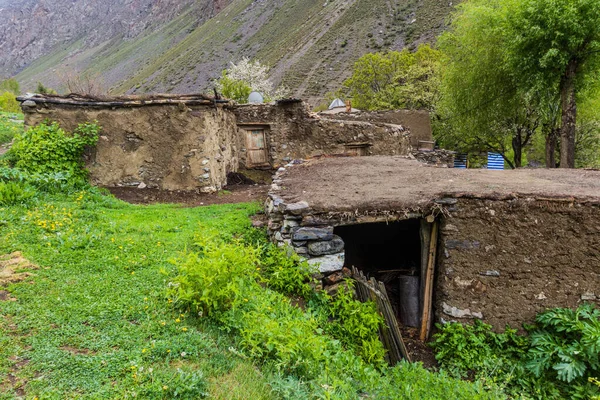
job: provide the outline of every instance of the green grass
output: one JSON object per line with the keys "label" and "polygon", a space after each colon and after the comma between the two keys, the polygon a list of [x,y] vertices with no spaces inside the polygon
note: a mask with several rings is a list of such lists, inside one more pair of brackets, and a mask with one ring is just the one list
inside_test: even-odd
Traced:
{"label": "green grass", "polygon": [[12,113],[0,112],[0,145],[11,142],[14,136],[18,133],[22,131],[23,127],[22,121],[24,115]]}
{"label": "green grass", "polygon": [[[159,271],[175,268],[169,260],[194,246],[193,235],[200,229],[218,226],[221,231],[233,235],[250,227],[249,216],[258,210],[255,204],[226,205],[191,209],[169,205],[143,206],[128,205],[107,196],[80,192],[68,196],[40,198],[28,207],[0,208],[0,255],[18,252],[40,268],[32,271],[33,276],[5,288],[16,301],[0,301],[0,395],[0,399],[11,399],[26,394],[26,398],[55,399],[78,398],[201,398],[201,393],[212,394],[216,398],[271,398],[268,380],[258,369],[229,349],[233,344],[232,338],[198,317],[178,314],[171,308],[166,297],[167,277]],[[223,385],[232,389],[224,392]]]}

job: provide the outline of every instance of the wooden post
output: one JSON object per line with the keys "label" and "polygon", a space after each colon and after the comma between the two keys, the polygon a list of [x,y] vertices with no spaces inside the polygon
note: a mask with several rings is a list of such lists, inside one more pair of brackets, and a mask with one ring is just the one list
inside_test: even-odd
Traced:
{"label": "wooden post", "polygon": [[438,229],[438,223],[436,220],[433,224],[431,232],[427,269],[425,275],[425,280],[423,304],[421,323],[420,338],[421,341],[426,341],[429,336],[431,324],[432,298],[433,296],[433,282],[435,265],[435,261],[437,249]]}

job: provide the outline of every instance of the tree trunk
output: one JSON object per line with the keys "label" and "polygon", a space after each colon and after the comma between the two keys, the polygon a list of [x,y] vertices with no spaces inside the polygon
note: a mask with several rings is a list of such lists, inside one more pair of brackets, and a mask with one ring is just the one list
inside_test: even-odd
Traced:
{"label": "tree trunk", "polygon": [[514,154],[514,159],[513,157],[514,164],[514,168],[518,168],[522,167],[522,150],[523,146],[522,139],[521,128],[517,128],[517,132],[515,136],[513,136],[512,141],[512,146]]}
{"label": "tree trunk", "polygon": [[556,168],[555,152],[556,150],[558,130],[556,127],[549,127],[546,134],[545,141],[545,158],[546,168]]}
{"label": "tree trunk", "polygon": [[578,64],[576,59],[572,59],[569,63],[566,71],[560,82],[561,105],[562,111],[560,165],[561,168],[575,168],[575,140],[576,114],[577,110],[575,97],[576,93],[575,81]]}

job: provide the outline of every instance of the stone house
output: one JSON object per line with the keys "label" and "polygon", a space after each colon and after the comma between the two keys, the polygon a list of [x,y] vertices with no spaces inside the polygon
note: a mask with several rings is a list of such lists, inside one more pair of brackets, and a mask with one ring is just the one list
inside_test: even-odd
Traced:
{"label": "stone house", "polygon": [[[45,120],[58,121],[63,128],[69,130],[86,121],[97,121],[102,128],[101,138],[96,147],[87,154],[87,165],[94,183],[101,186],[136,186],[175,190],[216,191],[227,184],[227,173],[245,169],[276,169],[292,160],[326,156],[405,155],[412,151],[415,138],[411,136],[411,125],[421,138],[432,138],[428,113],[411,112],[405,116],[400,112],[382,114],[370,113],[349,116],[347,121],[340,116],[316,115],[300,100],[282,100],[272,104],[236,105],[226,100],[218,100],[201,95],[172,95],[132,96],[113,98],[93,98],[76,95],[62,96],[35,95],[21,98],[26,126],[33,126]],[[451,164],[447,159],[433,161]]]}
{"label": "stone house", "polygon": [[446,169],[426,165],[402,157],[375,156],[343,159],[330,158],[289,165],[279,170],[265,206],[269,232],[273,240],[306,258],[308,263],[319,269],[323,285],[334,289],[350,267],[356,267],[366,275],[384,283],[401,322],[415,326],[414,317],[403,307],[408,303],[417,304],[417,325],[422,325],[425,308],[436,316],[426,322],[455,320],[465,322],[480,319],[500,330],[509,325],[519,329],[522,323],[531,323],[536,313],[551,307],[572,307],[583,301],[600,302],[600,171],[562,170],[526,170],[504,171]]}

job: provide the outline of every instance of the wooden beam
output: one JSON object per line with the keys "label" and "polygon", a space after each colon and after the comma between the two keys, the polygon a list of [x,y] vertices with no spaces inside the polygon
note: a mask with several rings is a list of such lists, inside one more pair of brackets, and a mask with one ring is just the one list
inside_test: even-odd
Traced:
{"label": "wooden beam", "polygon": [[428,339],[430,331],[431,323],[433,289],[433,282],[435,265],[435,261],[437,249],[438,229],[439,222],[435,221],[432,227],[430,241],[427,269],[425,275],[425,281],[422,316],[421,321],[420,340],[424,342]]}

